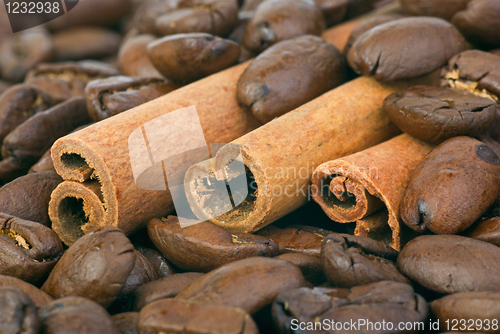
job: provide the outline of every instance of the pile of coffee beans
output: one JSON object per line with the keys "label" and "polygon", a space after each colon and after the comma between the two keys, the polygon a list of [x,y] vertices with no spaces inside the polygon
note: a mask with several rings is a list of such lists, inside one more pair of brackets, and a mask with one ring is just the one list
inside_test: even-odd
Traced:
{"label": "pile of coffee beans", "polygon": [[[50,334],[273,333],[403,333],[452,332],[500,333],[500,0],[82,0],[72,11],[46,24],[13,34],[3,5],[0,12],[0,333]],[[405,81],[434,72],[440,75],[440,87],[418,85],[387,97],[382,108],[400,130],[416,138],[438,145],[417,165],[400,204],[400,223],[413,237],[399,252],[380,241],[354,235],[354,224],[333,223],[314,202],[254,233],[233,233],[208,222],[182,227],[177,216],[159,217],[147,221],[147,228],[128,236],[112,225],[90,232],[68,247],[52,229],[47,209],[51,193],[62,181],[51,161],[50,148],[58,138],[111,117],[249,59],[253,59],[238,81],[236,99],[263,125],[359,75],[374,76],[379,82]],[[359,21],[342,51],[320,37],[325,29],[388,4],[400,3],[399,9]]]}

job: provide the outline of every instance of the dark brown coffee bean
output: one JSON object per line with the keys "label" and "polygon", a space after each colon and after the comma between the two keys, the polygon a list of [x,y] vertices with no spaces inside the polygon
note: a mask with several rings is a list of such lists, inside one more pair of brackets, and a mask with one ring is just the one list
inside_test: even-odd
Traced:
{"label": "dark brown coffee bean", "polygon": [[181,291],[197,279],[201,278],[205,274],[192,272],[176,274],[145,284],[137,289],[134,294],[134,305],[133,309],[136,311],[140,311],[145,306],[159,299],[174,298]]}
{"label": "dark brown coffee bean", "polygon": [[290,262],[297,266],[301,270],[304,277],[307,281],[315,285],[325,283],[326,279],[325,274],[324,276],[322,265],[320,260],[318,257],[305,254],[297,253],[287,253],[274,257],[277,259],[285,260]]}
{"label": "dark brown coffee bean", "polygon": [[147,51],[147,45],[155,40],[157,38],[152,35],[140,35],[131,38],[124,43],[122,45],[118,54],[118,58],[119,66],[124,75],[135,77],[145,77],[164,78],[153,65],[150,60]]}
{"label": "dark brown coffee bean", "polygon": [[479,330],[483,330],[487,329],[486,323],[489,322],[491,332],[498,333],[500,330],[496,325],[496,329],[490,325],[494,318],[498,321],[500,317],[500,292],[486,291],[488,292],[466,292],[449,295],[439,299],[435,300],[429,304],[430,309],[435,319],[439,320],[441,330],[447,330],[446,322],[453,324],[455,318],[463,323],[464,321],[467,326],[459,329]]}
{"label": "dark brown coffee bean", "polygon": [[38,162],[31,166],[28,172],[29,173],[34,173],[48,171],[54,171],[55,173],[55,170],[51,156],[51,151],[49,148],[44,154],[38,161]]}
{"label": "dark brown coffee bean", "polygon": [[85,235],[74,243],[63,255],[41,289],[56,298],[68,296],[84,296],[106,307],[110,305],[121,292],[127,279],[135,264],[135,253],[131,243],[121,230],[115,227],[106,227]]}
{"label": "dark brown coffee bean", "polygon": [[259,257],[254,257],[227,264],[203,276],[191,284],[179,293],[176,298],[183,300],[205,304],[213,304],[240,308],[251,314],[256,312],[272,302],[280,292],[304,286],[307,284],[299,268],[288,261]]}
{"label": "dark brown coffee bean", "polygon": [[460,30],[469,41],[475,44],[486,44],[492,46],[500,46],[500,20],[498,19],[500,16],[500,3],[496,0],[470,0],[466,9],[455,14],[452,19],[453,24]]}
{"label": "dark brown coffee bean", "polygon": [[264,124],[294,109],[345,82],[346,78],[346,65],[345,58],[336,47],[326,42],[320,37],[309,35],[305,35],[277,43],[266,50],[257,57],[244,72],[238,82],[237,94],[238,100],[251,109],[254,116]]}
{"label": "dark brown coffee bean", "polygon": [[412,175],[400,206],[401,217],[405,224],[416,231],[422,232],[427,229],[438,234],[456,234],[462,232],[478,219],[495,201],[500,191],[500,160],[493,150],[478,140],[467,137],[455,137],[444,142],[427,155],[419,164]]}
{"label": "dark brown coffee bean", "polygon": [[487,130],[494,120],[498,109],[496,103],[490,99],[478,97],[473,94],[456,89],[427,86],[414,86],[401,93],[395,93],[386,98],[384,102],[384,110],[394,124],[403,131],[419,139],[435,143],[440,143],[452,137],[478,134]]}
{"label": "dark brown coffee bean", "polygon": [[75,97],[55,106],[48,110],[36,114],[19,126],[4,139],[2,147],[2,153],[3,159],[0,163],[0,179],[6,181],[10,181],[19,176],[25,174],[32,165],[39,160],[58,138],[68,134],[76,128],[89,123],[92,121],[87,111],[85,100],[83,97]]}
{"label": "dark brown coffee bean", "polygon": [[447,21],[438,18],[424,17],[417,17],[413,18],[405,18],[382,24],[364,33],[356,40],[348,54],[349,65],[359,74],[374,75],[376,80],[385,82],[394,80],[414,78],[431,72],[446,64],[449,58],[465,49],[465,40],[457,29]]}
{"label": "dark brown coffee bean", "polygon": [[97,122],[147,102],[170,92],[180,87],[180,85],[169,83],[168,81],[156,78],[144,78],[119,76],[91,81],[86,88],[86,99],[88,111],[93,120]]}
{"label": "dark brown coffee bean", "polygon": [[[418,327],[410,331],[398,330],[397,325],[391,330],[375,330],[367,325],[368,322],[372,323],[385,321],[395,324],[402,322],[423,322],[427,317],[428,311],[426,302],[420,295],[415,294],[411,286],[403,283],[384,281],[355,287],[350,289],[336,288],[301,288],[282,292],[274,302],[272,308],[272,314],[275,327],[279,333],[346,333],[350,332],[367,333],[419,333]],[[335,329],[335,323],[351,326],[354,324],[359,326],[347,328],[342,326],[343,330]],[[325,325],[322,330],[314,327],[317,322],[331,326],[329,330]],[[365,325],[358,321],[361,319],[365,320]],[[297,326],[302,322],[301,329]]]}
{"label": "dark brown coffee bean", "polygon": [[325,29],[326,25],[323,15],[318,5],[312,0],[266,0],[258,6],[248,24],[243,37],[243,46],[252,51],[259,52],[278,42],[307,34],[318,35]]}
{"label": "dark brown coffee bean", "polygon": [[63,250],[61,242],[55,232],[49,228],[38,223],[21,219],[4,213],[0,213],[0,274],[19,278],[27,282],[35,284],[42,283],[60,258]]}
{"label": "dark brown coffee bean", "polygon": [[6,287],[0,287],[0,332],[7,334],[13,333],[28,334],[39,334],[40,323],[36,309],[29,297],[21,289],[14,287],[8,286]]}
{"label": "dark brown coffee bean", "polygon": [[3,79],[15,82],[21,82],[24,78],[28,71],[35,67],[38,64],[52,60],[53,46],[52,38],[47,30],[41,27],[27,30],[12,35],[8,40],[2,42],[0,49],[0,74]]}
{"label": "dark brown coffee bean", "polygon": [[62,97],[54,95],[43,90],[38,89],[29,85],[22,84],[20,85],[15,85],[3,93],[0,97],[0,142],[2,142],[6,136],[22,123],[35,114],[45,110],[65,100],[66,96]]}
{"label": "dark brown coffee bean", "polygon": [[484,220],[480,222],[476,225],[471,226],[471,228],[466,234],[466,236],[493,244],[500,247],[500,217],[492,217]]}
{"label": "dark brown coffee bean", "polygon": [[393,249],[385,244],[366,237],[353,236],[351,235],[334,233],[325,238],[322,248],[321,255],[321,260],[324,272],[328,280],[333,286],[342,287],[351,287],[385,280],[406,283],[410,283],[398,270],[395,264],[398,253]]}
{"label": "dark brown coffee bean", "polygon": [[325,237],[332,233],[332,232],[321,229],[308,226],[294,226],[283,229],[270,225],[259,231],[258,234],[274,241],[278,246],[279,250],[279,254],[290,253],[300,253],[317,257],[320,257],[322,243]]}
{"label": "dark brown coffee bean", "polygon": [[135,264],[127,279],[125,283],[118,299],[125,299],[143,285],[158,279],[158,275],[155,269],[151,263],[139,252],[135,249]]}
{"label": "dark brown coffee bean", "polygon": [[163,36],[184,33],[207,33],[218,36],[224,37],[228,35],[238,22],[238,6],[236,0],[195,0],[192,7],[186,8],[181,8],[165,14],[157,18],[155,23],[157,29]]}
{"label": "dark brown coffee bean", "polygon": [[166,277],[175,274],[175,270],[170,262],[166,259],[164,255],[157,251],[152,249],[141,247],[137,247],[137,251],[138,251],[152,264],[155,269],[157,273],[159,278]]}
{"label": "dark brown coffee bean", "polygon": [[171,80],[178,82],[188,83],[199,79],[222,70],[234,64],[238,59],[240,52],[240,48],[238,44],[230,40],[203,33],[193,33],[189,34],[178,34],[162,38],[148,44],[148,53],[151,61],[158,71]]}
{"label": "dark brown coffee bean", "polygon": [[323,13],[327,26],[331,26],[338,23],[342,21],[347,11],[349,0],[314,0],[319,7]]}
{"label": "dark brown coffee bean", "polygon": [[422,16],[433,16],[442,18],[449,21],[453,16],[456,13],[466,8],[467,4],[470,0],[400,0],[401,4],[406,12],[413,15]]}
{"label": "dark brown coffee bean", "polygon": [[39,311],[39,316],[42,322],[42,332],[48,334],[121,334],[110,316],[102,306],[88,299],[81,297],[67,297],[65,298],[57,299],[41,308]]}
{"label": "dark brown coffee bean", "polygon": [[[139,31],[139,33],[143,34],[160,35],[156,27],[155,22],[157,18],[180,7],[182,1],[162,0],[149,0],[141,5],[135,12],[130,25]],[[123,74],[130,75],[125,73]]]}
{"label": "dark brown coffee bean", "polygon": [[141,334],[182,333],[202,334],[209,333],[217,333],[258,334],[259,332],[255,323],[251,317],[241,309],[217,305],[205,305],[173,299],[165,299],[154,302],[148,305],[140,312],[138,329]]}
{"label": "dark brown coffee bean", "polygon": [[494,100],[498,103],[500,100],[500,56],[495,55],[490,53],[477,50],[468,50],[457,55],[450,59],[447,66],[442,69],[441,76],[441,85],[455,88],[470,92],[478,96],[489,98]]}
{"label": "dark brown coffee bean", "polygon": [[117,314],[112,317],[114,322],[121,334],[139,334],[138,330],[139,312],[127,312],[125,313]]}
{"label": "dark brown coffee bean", "polygon": [[113,55],[118,52],[121,40],[121,36],[117,33],[111,30],[97,27],[82,27],[63,30],[53,35],[54,51],[54,57],[55,61],[95,59]]}
{"label": "dark brown coffee bean", "polygon": [[31,300],[36,308],[39,308],[53,301],[53,298],[47,294],[36,287],[15,277],[0,275],[0,287],[14,287],[18,288],[22,291],[27,295],[28,295]]}
{"label": "dark brown coffee bean", "polygon": [[354,43],[361,35],[375,27],[385,23],[393,21],[399,19],[406,17],[401,14],[389,14],[385,15],[376,16],[362,20],[352,31],[347,42],[343,52],[347,56],[351,48]]}
{"label": "dark brown coffee bean", "polygon": [[409,242],[401,251],[398,257],[397,264],[402,273],[427,288],[440,293],[449,293],[473,291],[500,291],[500,282],[498,278],[500,274],[500,248],[491,244],[482,241],[455,235],[428,235],[417,237]]}
{"label": "dark brown coffee bean", "polygon": [[243,233],[229,233],[220,227],[208,222],[204,222],[182,228],[177,217],[169,216],[169,218],[151,219],[148,223],[148,234],[155,245],[173,264],[182,269],[192,271],[207,272],[228,263],[249,257],[260,256],[275,256],[278,252],[278,247],[274,242],[264,237]]}

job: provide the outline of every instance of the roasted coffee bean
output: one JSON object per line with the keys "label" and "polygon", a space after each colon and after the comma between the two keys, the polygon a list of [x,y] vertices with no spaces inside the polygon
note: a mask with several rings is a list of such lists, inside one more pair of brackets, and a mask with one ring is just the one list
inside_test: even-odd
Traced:
{"label": "roasted coffee bean", "polygon": [[285,260],[290,262],[297,266],[301,270],[304,277],[307,281],[313,283],[311,284],[318,285],[324,283],[326,280],[320,259],[318,257],[305,254],[297,253],[286,253],[275,257],[277,259]]}
{"label": "roasted coffee bean", "polygon": [[375,27],[385,23],[397,20],[406,17],[401,14],[388,14],[384,15],[376,16],[362,20],[352,31],[347,42],[343,52],[347,56],[351,48],[354,43],[361,35]]}
{"label": "roasted coffee bean", "polygon": [[53,171],[45,171],[20,177],[0,188],[0,212],[6,213],[22,219],[39,223],[50,227],[51,223],[48,214],[48,205],[52,191],[56,188],[58,184],[62,182],[62,178],[58,174]]}
{"label": "roasted coffee bean", "polygon": [[121,38],[119,34],[111,30],[97,27],[79,27],[58,32],[53,36],[54,50],[54,59],[58,61],[73,60],[94,59],[102,58],[108,56],[115,55],[119,49]]}
{"label": "roasted coffee bean", "polygon": [[280,292],[304,286],[307,284],[299,268],[288,261],[261,257],[254,257],[227,264],[207,274],[195,281],[179,293],[176,298],[183,300],[205,304],[213,304],[240,308],[251,314],[256,312],[272,302]]}
{"label": "roasted coffee bean", "polygon": [[92,121],[87,111],[85,100],[83,97],[75,97],[55,106],[48,110],[36,114],[19,126],[4,139],[2,147],[2,155],[3,159],[0,163],[0,179],[4,181],[10,181],[17,177],[26,173],[33,164],[39,160],[58,138],[68,134],[76,128],[89,123]]}
{"label": "roasted coffee bean", "polygon": [[500,48],[498,49],[497,49],[489,51],[489,52],[494,54],[500,56]]}
{"label": "roasted coffee bean", "polygon": [[22,291],[27,295],[28,295],[30,299],[33,303],[36,308],[39,308],[53,301],[53,298],[47,294],[31,284],[14,277],[8,276],[0,275],[0,287],[14,287],[18,288]]}
{"label": "roasted coffee bean", "polygon": [[490,99],[478,97],[473,94],[456,89],[427,86],[414,86],[401,93],[395,93],[386,98],[384,102],[384,110],[394,124],[403,131],[419,139],[437,144],[453,137],[477,134],[484,132],[493,123],[498,109],[496,103]]}
{"label": "roasted coffee bean", "polygon": [[192,7],[186,8],[181,8],[165,14],[157,18],[155,23],[158,30],[163,36],[184,33],[207,33],[218,36],[224,37],[228,35],[238,22],[238,6],[236,0],[195,0]]}
{"label": "roasted coffee bean", "polygon": [[135,264],[135,253],[132,245],[120,229],[113,227],[105,227],[94,232],[88,233],[75,242],[63,255],[41,289],[56,298],[68,296],[84,296],[106,307],[110,305],[121,292]]}
{"label": "roasted coffee bean", "polygon": [[427,229],[438,234],[456,234],[462,232],[478,219],[495,201],[500,191],[500,160],[498,156],[490,147],[475,139],[467,137],[455,137],[444,142],[427,155],[419,164],[412,175],[400,206],[401,217],[405,224],[416,231],[422,232]]}
{"label": "roasted coffee bean", "polygon": [[345,58],[335,46],[326,42],[320,37],[309,35],[304,35],[274,44],[258,56],[243,73],[238,82],[237,93],[238,100],[251,109],[255,117],[264,124],[298,107],[345,82],[346,78],[346,65]]}
{"label": "roasted coffee bean", "polygon": [[197,279],[201,278],[205,274],[193,272],[176,274],[145,284],[137,289],[134,294],[134,305],[133,309],[136,311],[140,311],[145,306],[159,299],[174,298],[181,291]]}
{"label": "roasted coffee bean", "polygon": [[342,21],[347,11],[349,0],[314,0],[319,7],[323,13],[327,26],[331,26],[338,23]]}
{"label": "roasted coffee bean", "polygon": [[169,216],[169,218],[151,219],[148,223],[148,233],[155,246],[165,255],[168,260],[181,269],[193,271],[207,272],[228,263],[249,257],[260,256],[272,257],[278,254],[278,247],[274,242],[264,237],[243,233],[229,233],[220,227],[208,222],[204,222],[182,228],[177,217]]}
{"label": "roasted coffee bean", "polygon": [[54,231],[47,227],[38,223],[21,219],[4,213],[0,213],[0,274],[16,277],[30,283],[37,284],[42,283],[46,278],[50,271],[54,267],[61,256],[63,250],[62,245],[58,237]]}
{"label": "roasted coffee bean", "polygon": [[252,51],[259,52],[278,42],[307,34],[318,35],[325,29],[326,25],[323,15],[318,5],[312,0],[266,0],[257,7],[253,16],[248,23],[242,41],[244,47]]}
{"label": "roasted coffee bean", "polygon": [[477,50],[468,50],[457,55],[450,59],[447,66],[442,69],[441,76],[441,85],[455,88],[470,92],[478,96],[489,98],[500,103],[500,56],[495,55],[490,53]]}
{"label": "roasted coffee bean", "polygon": [[332,233],[332,232],[321,229],[308,226],[294,226],[281,229],[271,225],[269,225],[258,232],[258,234],[274,241],[278,246],[279,250],[279,254],[292,253],[301,253],[317,257],[320,257],[322,243],[325,237]]}
{"label": "roasted coffee bean", "polygon": [[[158,35],[159,33],[155,25],[156,19],[162,15],[177,9],[182,1],[172,0],[149,0],[141,5],[134,14],[132,19],[131,26],[136,29],[142,34],[147,34]],[[125,73],[123,74],[130,75]]]}
{"label": "roasted coffee bean", "polygon": [[485,291],[487,292],[465,292],[449,295],[439,299],[435,300],[429,304],[430,309],[435,319],[439,320],[441,330],[447,330],[447,322],[453,324],[454,318],[467,324],[469,330],[483,330],[487,329],[486,323],[490,322],[490,328],[491,332],[498,333],[500,330],[497,325],[495,329],[491,325],[491,320],[500,318],[500,292]]}
{"label": "roasted coffee bean", "polygon": [[159,278],[166,277],[175,274],[175,270],[170,262],[166,259],[164,255],[157,251],[152,249],[141,247],[137,247],[137,251],[141,253],[154,267],[157,273]]}
{"label": "roasted coffee bean", "polygon": [[449,58],[465,49],[465,40],[457,29],[447,21],[438,18],[424,17],[417,17],[413,18],[405,18],[382,24],[362,34],[354,43],[348,54],[348,63],[358,74],[373,75],[377,81],[389,81],[414,78],[434,71],[445,64]]}
{"label": "roasted coffee bean", "polygon": [[114,322],[121,334],[139,334],[138,329],[139,312],[127,312],[125,313],[117,314],[112,317]]}
{"label": "roasted coffee bean", "polygon": [[395,264],[398,254],[395,250],[385,244],[366,237],[362,237],[343,234],[332,233],[324,240],[321,252],[321,260],[324,272],[328,280],[333,286],[342,287],[351,287],[385,280],[406,283],[410,283],[398,270]]}
{"label": "roasted coffee bean", "polygon": [[152,35],[138,35],[140,36],[133,37],[128,40],[122,45],[118,54],[118,58],[119,66],[124,75],[136,77],[145,77],[164,78],[153,65],[150,60],[147,51],[147,45],[155,40],[157,38]]}
{"label": "roasted coffee bean", "polygon": [[398,267],[403,274],[427,288],[440,293],[449,293],[473,291],[500,291],[500,282],[498,278],[500,274],[500,248],[485,242],[457,235],[424,235],[411,240],[400,252],[397,262]]}
{"label": "roasted coffee bean", "polygon": [[[131,0],[108,0],[104,1],[100,0],[84,0],[86,1],[75,2],[67,2],[66,6],[68,11],[65,15],[59,17],[51,21],[46,25],[52,30],[60,30],[77,26],[112,26],[120,21],[125,14],[131,9]],[[72,8],[78,4],[77,8]]]}
{"label": "roasted coffee bean", "polygon": [[226,333],[249,334],[258,334],[259,332],[255,323],[251,317],[242,309],[218,305],[205,305],[173,299],[165,299],[154,302],[148,305],[140,312],[138,329],[141,334],[182,333],[202,334],[209,333]]}
{"label": "roasted coffee bean", "polygon": [[28,172],[29,173],[34,173],[48,171],[54,171],[55,173],[55,170],[51,156],[51,151],[49,148],[44,154],[38,161],[38,162],[31,166]]}
{"label": "roasted coffee bean", "polygon": [[25,84],[15,85],[3,93],[0,97],[0,142],[2,142],[6,136],[22,123],[35,114],[45,110],[61,102],[63,102],[66,97],[58,96]]}
{"label": "roasted coffee bean", "polygon": [[162,38],[148,44],[148,53],[151,61],[158,71],[166,77],[174,81],[184,83],[191,82],[220,71],[234,64],[238,59],[240,52],[240,48],[238,44],[230,40],[203,33],[193,33],[189,34],[178,34]]}
{"label": "roasted coffee bean", "polygon": [[88,299],[81,297],[67,297],[65,298],[57,299],[41,308],[39,311],[39,316],[42,322],[42,333],[51,334],[121,334],[110,316],[102,306]]}
{"label": "roasted coffee bean", "polygon": [[28,334],[39,334],[40,323],[36,309],[29,297],[21,289],[14,287],[8,286],[6,287],[0,287],[0,332],[7,334],[13,333]]}
{"label": "roasted coffee bean", "polygon": [[449,21],[453,16],[456,13],[466,8],[468,3],[471,0],[400,0],[401,4],[406,12],[413,15],[424,16],[433,16],[442,18]]}
{"label": "roasted coffee bean", "polygon": [[85,88],[89,81],[101,78],[119,75],[118,71],[105,63],[96,61],[81,61],[79,62],[69,62],[40,64],[33,70],[29,72],[26,78],[26,82],[30,85],[52,93],[57,92],[57,96],[61,95],[67,98],[85,95]]}
{"label": "roasted coffee bean", "polygon": [[[349,333],[349,329],[335,331],[333,326],[331,332],[325,326],[323,330],[314,327],[316,323],[329,324],[333,325],[332,320],[336,323],[348,324],[357,323],[358,320],[363,319],[370,323],[383,322],[397,324],[401,322],[423,322],[427,317],[428,311],[426,302],[420,295],[415,294],[411,286],[403,283],[384,281],[355,287],[350,289],[338,288],[301,288],[282,292],[274,302],[272,308],[273,320],[278,333],[294,333],[293,326],[295,322],[304,322],[300,333]],[[400,330],[395,326],[394,330],[388,331],[375,331],[366,327],[359,327],[359,332],[368,333],[416,333],[420,331],[417,327],[410,331]],[[356,331],[355,327],[350,327],[351,331]]]}
{"label": "roasted coffee bean", "polygon": [[490,46],[500,46],[500,20],[498,19],[500,16],[500,3],[496,0],[471,0],[468,4],[467,8],[455,14],[452,19],[453,24],[461,31],[468,40],[475,44],[486,44]]}
{"label": "roasted coffee bean", "polygon": [[500,217],[492,217],[484,220],[480,222],[476,225],[471,226],[471,228],[466,234],[466,236],[493,244],[500,247]]}
{"label": "roasted coffee bean", "polygon": [[126,281],[120,294],[117,298],[117,301],[124,301],[133,293],[140,287],[145,284],[149,283],[158,279],[158,275],[155,269],[151,263],[139,252],[135,249],[135,264]]}
{"label": "roasted coffee bean", "polygon": [[86,88],[86,99],[88,112],[94,121],[99,121],[115,115],[166,94],[176,89],[180,86],[158,78],[144,78],[119,76],[91,81]]}
{"label": "roasted coffee bean", "polygon": [[[240,11],[245,12],[251,12],[255,10],[264,0],[244,0],[243,3],[240,8]],[[253,13],[252,14],[253,16]]]}
{"label": "roasted coffee bean", "polygon": [[8,40],[1,42],[0,53],[0,76],[4,79],[15,82],[21,82],[24,78],[28,71],[35,67],[38,64],[52,60],[53,46],[52,38],[47,30],[39,27],[40,28],[31,29],[14,34]]}

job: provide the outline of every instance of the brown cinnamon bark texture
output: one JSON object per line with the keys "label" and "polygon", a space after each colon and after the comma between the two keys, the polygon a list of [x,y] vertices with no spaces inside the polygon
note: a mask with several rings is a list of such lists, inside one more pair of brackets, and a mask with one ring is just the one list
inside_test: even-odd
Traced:
{"label": "brown cinnamon bark texture", "polygon": [[[311,191],[313,198],[331,219],[339,223],[357,222],[355,233],[359,235],[366,235],[387,243],[396,250],[401,249],[399,207],[413,170],[417,167],[418,163],[431,151],[434,145],[416,139],[406,134],[404,134],[360,152],[338,159],[321,164],[313,173]],[[371,216],[369,215],[385,206],[387,210]],[[386,232],[389,225],[391,232],[388,239]]]}
{"label": "brown cinnamon bark texture", "polygon": [[[49,208],[49,213],[54,229],[64,243],[70,245],[85,233],[89,232],[100,226],[110,225],[119,227],[126,233],[130,233],[144,226],[150,218],[164,216],[174,210],[170,191],[141,189],[136,185],[129,155],[128,137],[136,130],[141,129],[145,135],[144,125],[154,119],[180,109],[195,105],[206,143],[227,143],[255,129],[260,125],[255,118],[236,101],[236,93],[237,81],[250,62],[246,62],[223,71],[184,87],[155,100],[98,123],[83,130],[62,138],[55,143],[52,149],[52,157],[56,171],[66,180],[53,192]],[[393,90],[387,90],[368,79],[368,86],[373,86],[375,90],[380,90],[380,102]],[[147,131],[147,137],[167,137],[168,127],[155,130]],[[341,29],[341,33],[347,35],[334,41],[347,41],[350,29]],[[383,123],[381,131],[390,131],[392,136],[392,129],[383,128],[388,125]],[[155,172],[160,173],[163,166],[158,163]],[[182,152],[183,147],[176,147],[172,153]],[[386,134],[372,144],[388,138]],[[186,148],[193,148],[193,143],[186,143]],[[374,102],[367,98],[366,105]],[[341,50],[344,45],[334,45]],[[345,129],[354,132],[358,129]]]}

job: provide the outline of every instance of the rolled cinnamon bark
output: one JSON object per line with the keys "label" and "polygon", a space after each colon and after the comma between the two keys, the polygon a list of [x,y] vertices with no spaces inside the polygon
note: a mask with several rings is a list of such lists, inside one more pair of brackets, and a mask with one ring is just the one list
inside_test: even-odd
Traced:
{"label": "rolled cinnamon bark", "polygon": [[[355,234],[360,235],[368,235],[386,243],[397,250],[401,248],[399,207],[412,172],[418,164],[432,149],[433,145],[404,134],[360,152],[338,159],[321,164],[314,172],[312,179],[312,195],[314,199],[331,219],[339,223],[357,222]],[[369,216],[374,212],[384,206],[388,210]],[[390,228],[390,232],[387,236],[387,224]]]}
{"label": "rolled cinnamon bark", "polygon": [[[163,216],[173,211],[173,204],[170,192],[162,190],[147,190],[159,185],[144,185],[145,189],[139,188],[136,184],[129,156],[128,137],[139,128],[145,133],[144,125],[154,119],[180,109],[195,105],[204,136],[208,143],[227,143],[255,129],[260,125],[255,118],[236,102],[236,85],[239,78],[249,64],[247,62],[223,71],[184,87],[155,100],[98,123],[88,128],[60,139],[52,147],[52,157],[55,169],[66,181],[60,184],[53,193],[49,207],[49,214],[55,230],[63,242],[69,245],[84,234],[100,226],[110,225],[119,227],[126,233],[130,233],[144,226],[149,218]],[[170,131],[166,128],[148,132],[148,136],[163,136]],[[343,29],[341,33],[346,34],[345,38],[335,40],[347,41],[350,30]],[[157,168],[154,172],[161,173],[162,164],[156,164]],[[147,155],[150,150],[138,147],[136,148]],[[149,166],[138,166],[139,171],[148,170]],[[182,148],[175,148],[173,154],[180,152]],[[140,129],[135,139],[141,140]],[[334,45],[341,50],[344,45]]]}

